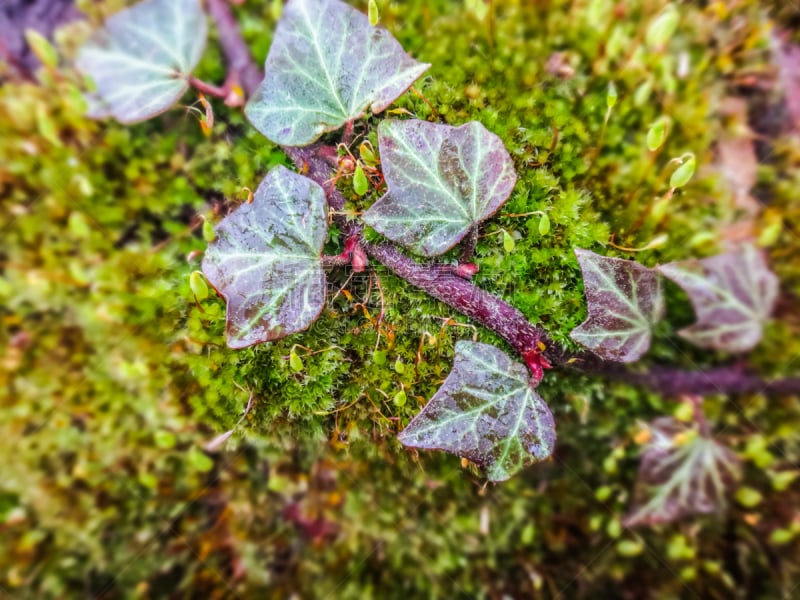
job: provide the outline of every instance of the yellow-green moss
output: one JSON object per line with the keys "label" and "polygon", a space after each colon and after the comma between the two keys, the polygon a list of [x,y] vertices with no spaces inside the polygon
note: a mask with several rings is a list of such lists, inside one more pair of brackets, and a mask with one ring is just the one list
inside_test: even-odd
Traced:
{"label": "yellow-green moss", "polygon": [[[775,492],[770,478],[796,464],[797,399],[712,398],[705,402],[725,436],[748,460],[747,482],[766,498],[756,511],[736,506],[725,520],[701,519],[639,534],[619,529],[637,463],[637,421],[672,411],[671,401],[649,392],[564,373],[549,373],[541,389],[556,414],[559,439],[556,458],[500,486],[485,488],[478,474],[447,455],[411,456],[393,440],[399,425],[415,414],[449,372],[454,340],[472,336],[501,343],[488,332],[443,324],[467,320],[385,273],[348,282],[342,273],[330,276],[332,291],[345,287],[310,330],[277,343],[236,352],[224,347],[224,307],[217,298],[195,303],[187,281],[198,260],[186,256],[203,247],[197,214],[216,219],[224,201],[239,202],[284,155],[247,125],[240,113],[215,102],[216,126],[208,139],[184,107],[133,128],[88,121],[67,59],[87,28],[73,25],[60,33],[66,66],[57,73],[41,72],[39,84],[5,83],[0,90],[0,186],[3,242],[0,248],[0,453],[6,458],[0,490],[0,587],[23,597],[213,597],[299,594],[303,597],[552,597],[681,597],[688,587],[699,597],[731,597],[737,588],[757,597],[777,597],[798,577],[795,554],[759,541],[794,519],[797,487]],[[639,51],[644,30],[661,5],[655,2],[495,2],[492,15],[481,21],[460,2],[379,2],[382,21],[415,57],[434,64],[423,80],[396,105],[426,119],[435,113],[454,125],[476,118],[504,139],[521,178],[502,214],[488,223],[477,249],[480,285],[506,298],[563,343],[585,315],[579,272],[572,251],[577,246],[629,258],[608,244],[639,247],[666,232],[667,243],[634,256],[647,265],[716,252],[736,214],[731,193],[714,167],[714,144],[730,127],[718,110],[740,72],[762,68],[768,59],[768,26],[757,3],[681,5],[681,28],[664,53]],[[772,203],[755,226],[759,232],[779,217],[785,225],[768,249],[787,293],[799,294],[797,137],[777,140],[773,160],[759,175]],[[690,315],[677,291],[670,288],[671,313],[647,361],[701,366],[725,359],[687,348],[671,334]],[[751,358],[768,372],[791,373],[800,325],[787,309]],[[667,162],[689,150],[698,158],[699,172],[660,219],[647,218],[648,205],[666,191]],[[278,4],[251,1],[236,9],[245,36],[260,62],[268,50]],[[224,452],[208,459],[202,445],[236,424],[251,392],[256,403]],[[645,147],[647,128],[663,114],[675,123],[662,150],[653,157]],[[286,519],[286,507],[295,503],[303,518],[337,534],[316,537]],[[225,78],[220,53],[212,44],[199,72],[213,82]],[[547,72],[547,61],[559,51],[573,72],[568,78]],[[82,3],[97,19],[124,2]],[[647,551],[633,554],[612,540],[637,540],[640,534]],[[612,81],[620,94],[606,121],[607,89]],[[511,216],[546,211],[552,228],[541,236],[538,215]],[[287,362],[294,345],[305,366],[296,373]],[[501,227],[516,239],[513,253],[503,250]],[[403,388],[409,400],[400,408],[391,399]],[[381,308],[385,312],[380,338],[374,326]],[[681,78],[674,73],[684,59],[689,67]],[[351,203],[356,210],[375,198]]]}

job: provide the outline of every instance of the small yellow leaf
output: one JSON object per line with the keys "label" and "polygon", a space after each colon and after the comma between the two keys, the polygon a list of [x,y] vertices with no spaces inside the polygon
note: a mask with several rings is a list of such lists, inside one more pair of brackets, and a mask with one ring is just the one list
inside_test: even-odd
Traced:
{"label": "small yellow leaf", "polygon": [[204,275],[199,271],[193,271],[190,275],[190,287],[197,301],[201,302],[208,297],[208,288]]}
{"label": "small yellow leaf", "polygon": [[46,38],[36,31],[32,29],[26,29],[24,33],[27,42],[31,50],[34,54],[42,63],[45,67],[55,68],[58,63],[58,56],[55,49]]}
{"label": "small yellow leaf", "polygon": [[379,11],[376,0],[369,0],[368,7],[368,16],[370,25],[375,26],[377,25],[380,19]]}

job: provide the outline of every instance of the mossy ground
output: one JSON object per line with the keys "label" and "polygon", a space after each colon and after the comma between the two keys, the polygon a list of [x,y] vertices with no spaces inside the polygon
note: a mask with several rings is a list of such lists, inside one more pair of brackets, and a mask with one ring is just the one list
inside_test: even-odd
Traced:
{"label": "mossy ground", "polygon": [[[215,298],[196,304],[187,281],[198,262],[186,256],[204,248],[197,215],[213,219],[244,198],[271,166],[287,160],[235,111],[215,102],[216,126],[205,138],[195,118],[180,108],[134,128],[88,121],[68,58],[87,27],[75,24],[58,33],[65,67],[40,73],[38,83],[5,83],[0,89],[0,193],[3,199],[0,256],[0,415],[0,454],[6,458],[0,488],[0,597],[286,597],[291,591],[308,598],[433,597],[775,598],[791,592],[800,581],[797,554],[798,489],[778,474],[797,470],[798,398],[712,397],[704,402],[719,431],[747,463],[744,485],[761,492],[757,506],[734,505],[725,515],[632,532],[621,527],[637,465],[639,421],[674,411],[674,398],[564,372],[549,372],[540,390],[555,412],[559,439],[555,457],[501,485],[487,487],[477,471],[444,454],[411,455],[394,440],[395,431],[420,409],[449,371],[454,340],[472,337],[501,343],[488,332],[463,325],[468,321],[383,271],[348,281],[346,272],[330,276],[331,291],[342,290],[309,331],[269,345],[233,352],[224,346],[224,305]],[[520,181],[501,215],[487,223],[477,250],[478,284],[504,297],[563,343],[586,315],[574,246],[654,264],[719,251],[745,218],[716,162],[715,144],[747,124],[723,114],[724,99],[743,94],[742,77],[769,72],[769,21],[756,2],[682,4],[679,32],[662,53],[643,48],[645,26],[660,8],[658,2],[501,2],[482,20],[461,2],[379,2],[383,22],[414,56],[434,66],[395,106],[456,125],[475,118],[503,138],[517,166]],[[770,202],[749,225],[757,236],[779,221],[767,248],[788,299],[799,295],[800,142],[788,135],[771,141],[774,151],[758,168],[758,188]],[[796,373],[800,326],[790,300],[750,358],[766,373]],[[644,362],[702,366],[728,360],[679,343],[673,332],[691,318],[684,297],[669,288],[671,317]],[[259,63],[267,53],[279,4],[250,1],[235,10]],[[651,204],[666,193],[667,162],[689,151],[698,156],[698,174],[662,211]],[[653,156],[643,142],[649,126],[663,114],[674,122],[665,146]],[[203,453],[202,444],[235,425],[251,393],[255,404],[222,453]],[[221,58],[213,40],[199,75],[214,82],[225,78]],[[654,249],[631,254],[608,245],[612,234],[617,245],[641,248],[663,233],[669,238]],[[95,19],[125,2],[81,3]],[[571,72],[547,72],[553,53],[560,53]],[[305,363],[299,373],[287,361],[294,347]],[[550,232],[539,234],[539,217],[538,210],[550,216]],[[607,110],[609,83],[618,89],[618,102]],[[516,240],[512,252],[504,250],[501,228]],[[373,194],[350,204],[357,211],[376,199]],[[392,400],[401,389],[408,398],[402,407]]]}

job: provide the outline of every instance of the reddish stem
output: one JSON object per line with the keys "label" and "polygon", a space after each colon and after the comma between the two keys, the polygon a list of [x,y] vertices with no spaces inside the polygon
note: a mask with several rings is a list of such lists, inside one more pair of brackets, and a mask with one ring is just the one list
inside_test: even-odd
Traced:
{"label": "reddish stem", "polygon": [[188,80],[189,84],[200,92],[207,95],[224,99],[228,97],[229,90],[228,90],[227,86],[219,87],[208,83],[189,75]]}

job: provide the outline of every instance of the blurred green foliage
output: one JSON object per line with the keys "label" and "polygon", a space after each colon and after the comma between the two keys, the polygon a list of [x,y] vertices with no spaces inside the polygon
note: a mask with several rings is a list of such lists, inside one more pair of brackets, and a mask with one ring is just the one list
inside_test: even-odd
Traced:
{"label": "blurred green foliage", "polygon": [[[134,127],[88,121],[71,57],[90,27],[78,22],[57,32],[60,67],[39,70],[36,83],[7,82],[0,87],[0,455],[5,456],[0,491],[0,597],[45,598],[321,597],[342,598],[397,597],[773,598],[791,594],[799,582],[798,397],[709,397],[704,404],[721,437],[747,462],[745,481],[727,514],[632,532],[620,526],[636,472],[640,421],[680,409],[674,398],[565,372],[549,372],[540,389],[556,415],[559,439],[555,458],[499,486],[485,486],[479,472],[448,455],[411,455],[394,440],[394,433],[423,406],[449,371],[454,340],[471,337],[500,344],[490,333],[465,326],[465,319],[380,270],[356,280],[335,272],[329,279],[335,297],[310,330],[270,345],[234,352],[224,347],[224,305],[215,296],[196,302],[188,282],[204,246],[201,216],[213,221],[246,197],[270,167],[287,160],[235,111],[215,101],[216,123],[208,138],[186,106]],[[758,165],[757,191],[767,204],[755,217],[743,213],[716,160],[715,144],[748,124],[723,111],[728,97],[763,93],[741,81],[769,72],[769,24],[757,2],[681,4],[678,30],[665,48],[648,48],[642,40],[660,2],[559,1],[478,3],[435,0],[428,2],[378,2],[382,21],[410,53],[434,67],[397,105],[419,116],[459,124],[475,118],[503,138],[516,163],[520,180],[502,215],[488,222],[477,249],[478,284],[502,296],[567,345],[569,331],[586,317],[574,246],[652,264],[717,252],[742,226],[763,239],[789,300],[750,359],[766,373],[796,373],[800,346],[796,302],[800,289],[800,141],[795,134],[772,139],[769,160]],[[699,368],[725,359],[680,343],[672,332],[692,317],[685,298],[668,288],[674,323],[663,326],[646,361]],[[248,1],[236,9],[245,37],[260,63],[265,57],[281,2]],[[670,162],[688,151],[698,158],[696,177],[665,204]],[[224,80],[224,64],[213,40],[198,74],[211,82]],[[664,145],[653,154],[646,147],[647,130],[663,115],[672,120]],[[78,2],[95,22],[126,2]],[[612,234],[617,245],[638,248],[667,233],[665,244],[632,254],[609,246]],[[206,452],[203,445],[236,425],[224,451]],[[361,199],[342,181],[355,211],[375,200],[374,190]],[[610,109],[607,94],[612,82],[618,96]],[[514,239],[513,250],[504,249],[504,231]],[[236,426],[250,396],[254,406]],[[330,250],[341,243],[332,231]]]}

